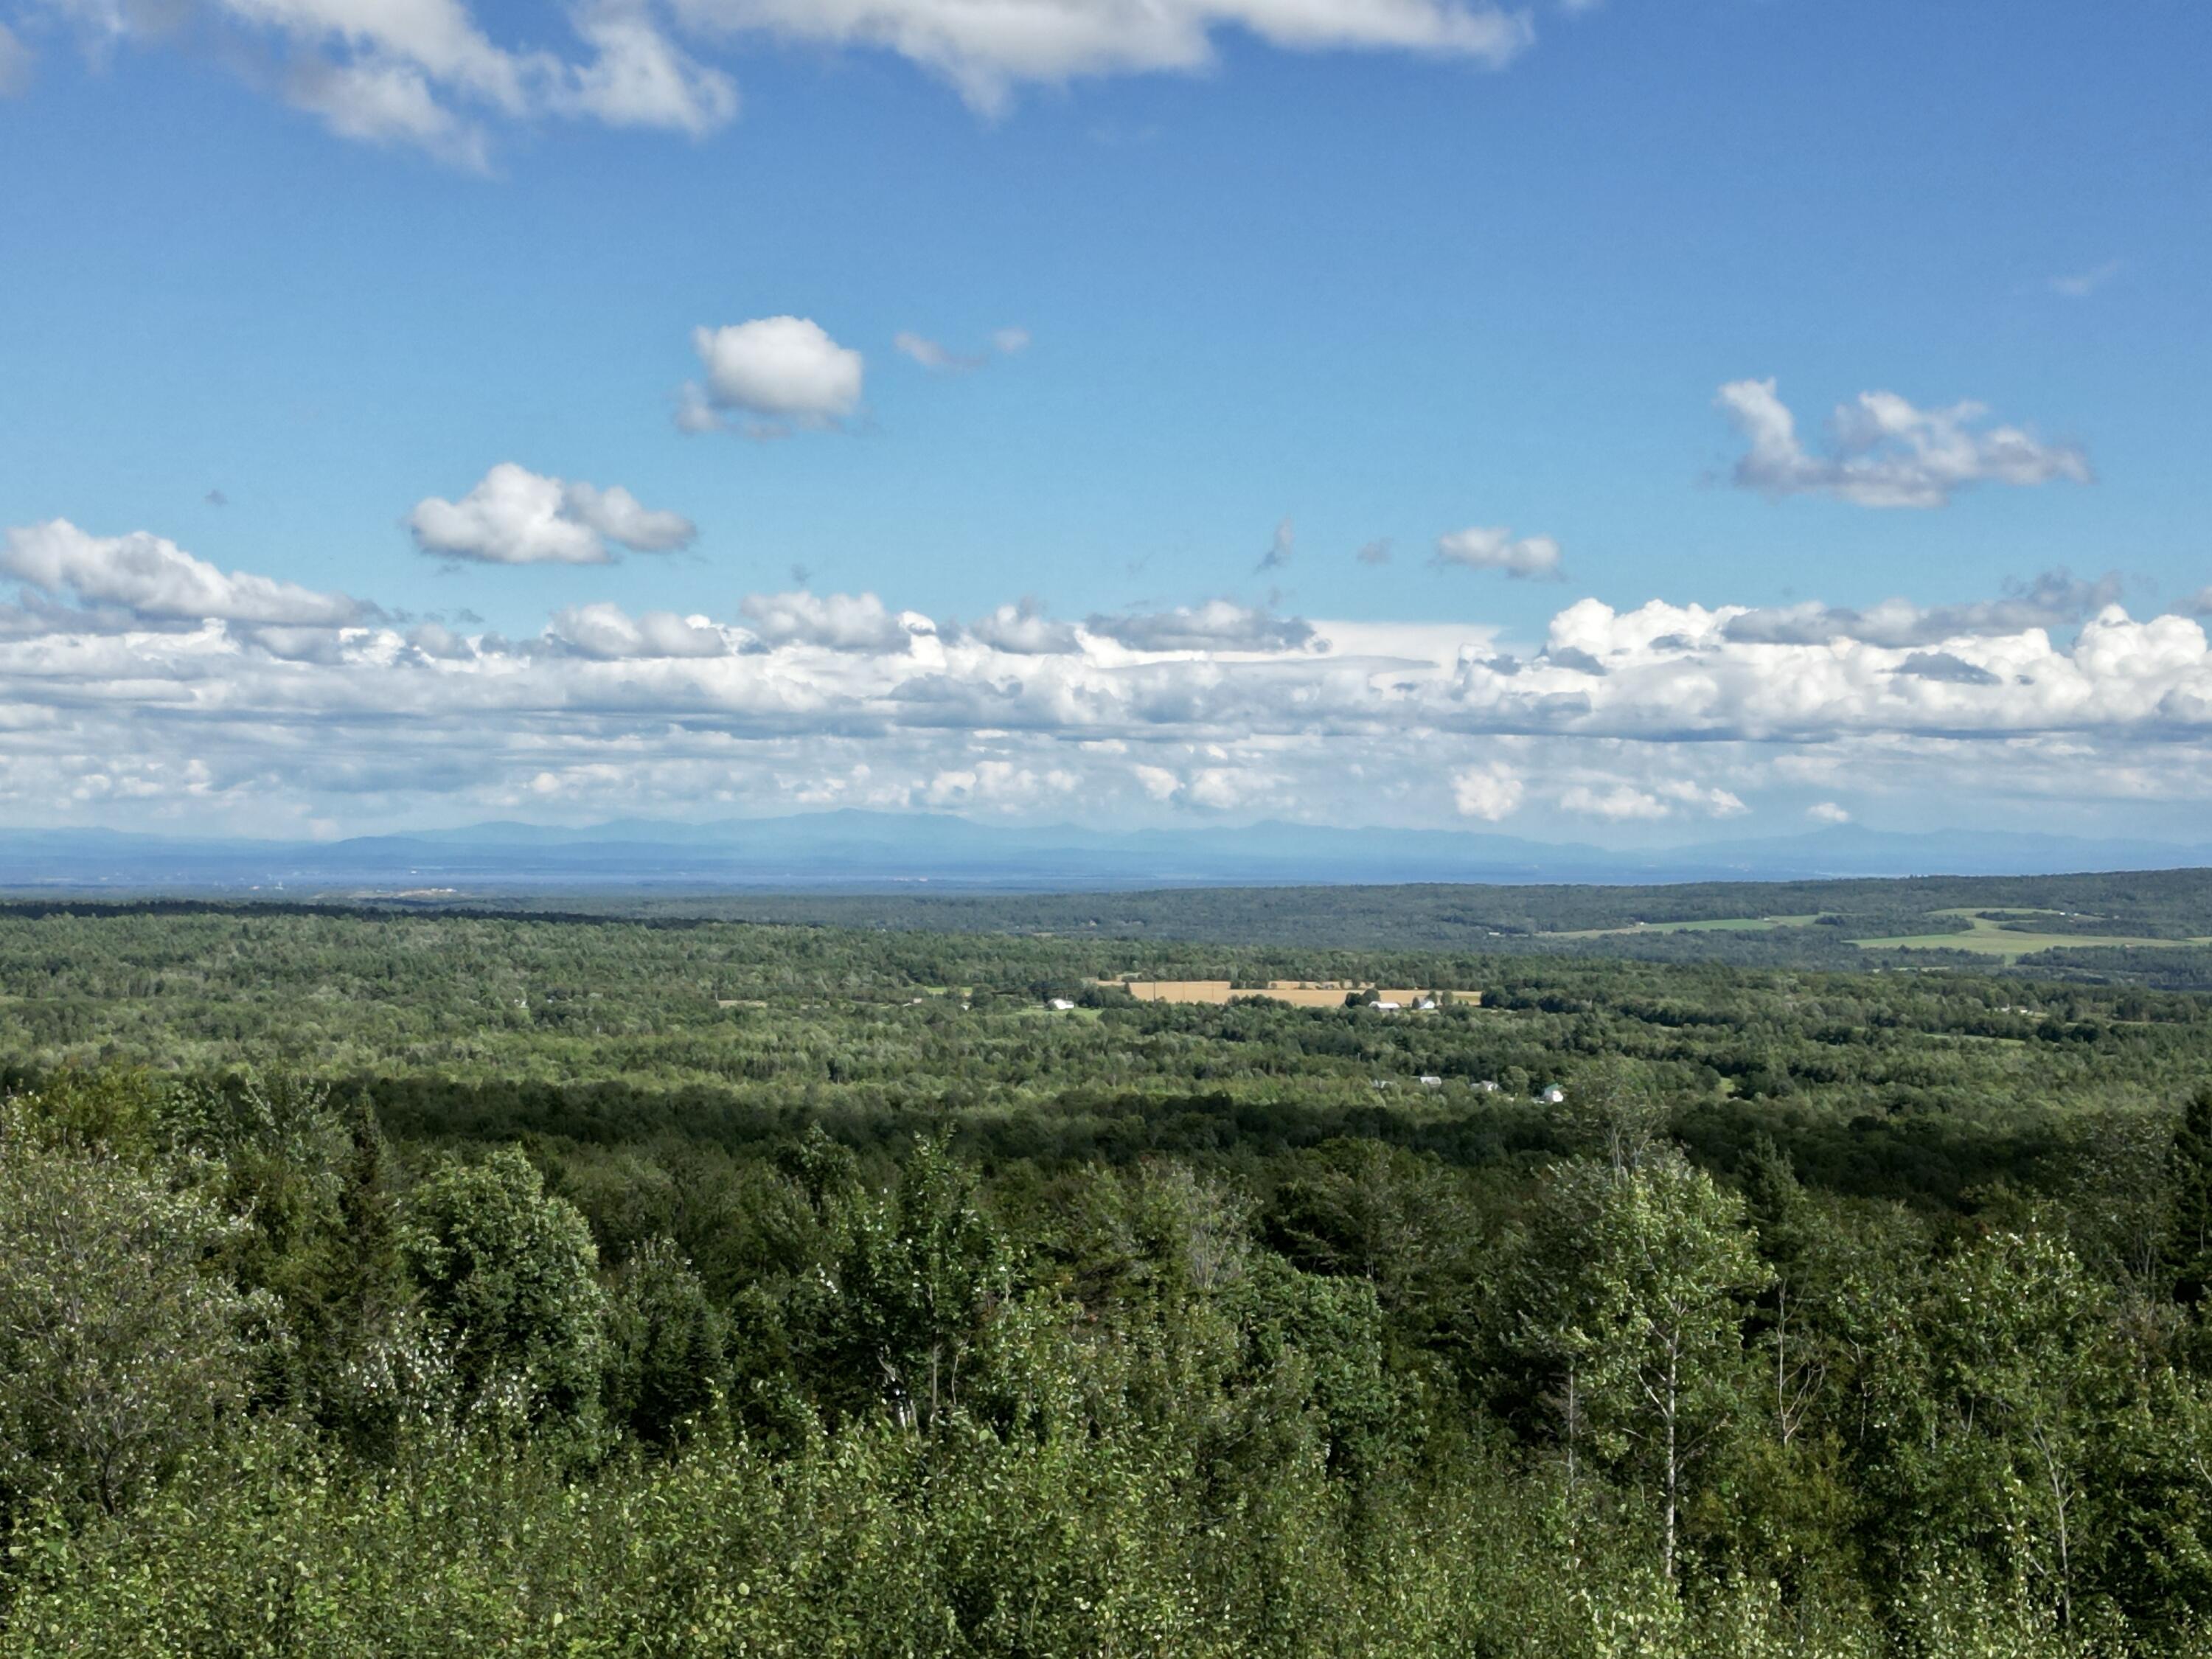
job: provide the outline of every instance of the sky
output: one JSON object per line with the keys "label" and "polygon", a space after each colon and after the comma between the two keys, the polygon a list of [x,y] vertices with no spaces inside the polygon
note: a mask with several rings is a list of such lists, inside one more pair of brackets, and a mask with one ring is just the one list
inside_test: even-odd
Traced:
{"label": "sky", "polygon": [[0,824],[323,837],[480,820],[720,819],[848,806],[1126,828],[1295,821],[1447,828],[1638,847],[1863,824],[2204,840],[2212,823],[2212,12],[2193,0],[2094,9],[2056,0],[585,0],[570,7],[422,0],[0,0]]}

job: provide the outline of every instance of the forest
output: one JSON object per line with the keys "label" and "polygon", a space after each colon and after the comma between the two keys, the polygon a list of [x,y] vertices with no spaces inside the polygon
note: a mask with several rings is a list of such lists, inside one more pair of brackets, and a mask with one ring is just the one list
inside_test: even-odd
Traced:
{"label": "forest", "polygon": [[497,893],[412,899],[365,891],[346,896],[362,906],[423,914],[542,914],[551,905],[592,915],[876,929],[1180,940],[1227,945],[1559,954],[1838,969],[2014,966],[2035,977],[2212,990],[2212,870],[2175,870],[2064,875],[1675,883],[1633,885],[1455,884],[1189,887],[1151,891],[928,894],[914,891],[782,894],[737,891],[608,892],[546,901]]}
{"label": "forest", "polygon": [[[54,902],[0,908],[0,1655],[770,1655],[2139,1656],[2212,1651],[2212,999],[2172,963],[2211,930],[2212,880],[2182,872],[2027,881],[1662,890],[1314,890],[962,901],[733,898],[550,912]],[[1136,1002],[1121,977],[1419,985],[1449,994],[1437,1010]],[[1862,948],[1856,940],[1959,933],[1981,927],[2168,943],[2056,954]],[[1788,927],[1654,928],[1785,916]]]}

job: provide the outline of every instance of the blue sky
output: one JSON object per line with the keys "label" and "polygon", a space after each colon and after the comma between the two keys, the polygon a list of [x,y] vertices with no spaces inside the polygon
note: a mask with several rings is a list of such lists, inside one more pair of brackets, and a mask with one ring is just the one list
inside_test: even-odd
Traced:
{"label": "blue sky", "polygon": [[[1176,0],[1143,17],[1112,0],[1010,0],[1011,37],[950,0],[685,0],[556,10],[435,0],[0,1],[0,518],[21,593],[0,648],[0,811],[21,820],[344,832],[400,821],[748,814],[837,804],[1150,823],[1276,816],[1666,840],[1856,820],[1894,828],[2019,823],[2185,836],[2203,820],[2212,684],[2196,611],[2210,605],[2212,129],[2201,86],[2212,20],[2201,8],[1632,0],[1498,13],[1440,0]],[[801,318],[860,376],[856,395],[765,413],[716,386],[693,331]],[[460,502],[502,464],[536,477],[576,564],[501,521],[465,546],[426,544],[419,503]],[[689,526],[628,545],[578,521],[577,482]],[[1045,651],[993,648],[979,619],[1022,603],[1073,628]],[[357,613],[237,597],[232,572],[362,602]],[[1751,445],[1752,406],[1795,415],[1794,451]],[[713,431],[678,429],[684,384],[720,397]],[[977,365],[927,368],[895,343],[905,333]],[[1892,424],[1838,448],[1832,410]]]}

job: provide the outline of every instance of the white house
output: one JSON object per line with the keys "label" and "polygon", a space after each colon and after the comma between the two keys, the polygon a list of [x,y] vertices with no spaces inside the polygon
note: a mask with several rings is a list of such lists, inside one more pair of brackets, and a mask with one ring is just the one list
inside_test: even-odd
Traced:
{"label": "white house", "polygon": [[1072,1011],[1076,1006],[1073,1000],[1058,997],[1048,1000],[1048,1006],[1055,1011]]}
{"label": "white house", "polygon": [[1419,1085],[1425,1088],[1440,1088],[1444,1081],[1442,1077],[1435,1074],[1423,1074],[1419,1079]]}

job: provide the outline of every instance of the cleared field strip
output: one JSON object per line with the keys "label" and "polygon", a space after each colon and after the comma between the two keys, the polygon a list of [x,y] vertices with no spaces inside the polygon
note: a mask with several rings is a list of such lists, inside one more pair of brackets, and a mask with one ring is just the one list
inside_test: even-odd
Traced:
{"label": "cleared field strip", "polygon": [[2008,929],[1998,922],[1978,915],[1967,915],[1968,931],[1852,940],[1852,944],[1863,950],[1957,950],[2010,960],[2050,949],[2171,949],[2212,945],[2212,938],[2165,939],[2136,936],[2027,933]]}
{"label": "cleared field strip", "polygon": [[[1301,1007],[1343,1007],[1351,996],[1365,997],[1370,991],[1378,1001],[1395,1002],[1403,1009],[1412,1009],[1419,1000],[1441,994],[1336,981],[1270,981],[1266,987],[1240,986],[1230,981],[1106,981],[1098,983],[1123,989],[1137,1000],[1222,1005],[1237,998],[1262,997]],[[1474,1004],[1481,1000],[1477,993],[1456,992],[1449,994],[1456,1000]]]}
{"label": "cleared field strip", "polygon": [[1820,918],[1815,915],[1744,917],[1650,923],[1638,922],[1622,927],[1565,931],[1539,935],[1549,939],[1583,939],[1649,933],[1699,932],[1757,932],[1787,927],[1800,927],[1812,924]]}

